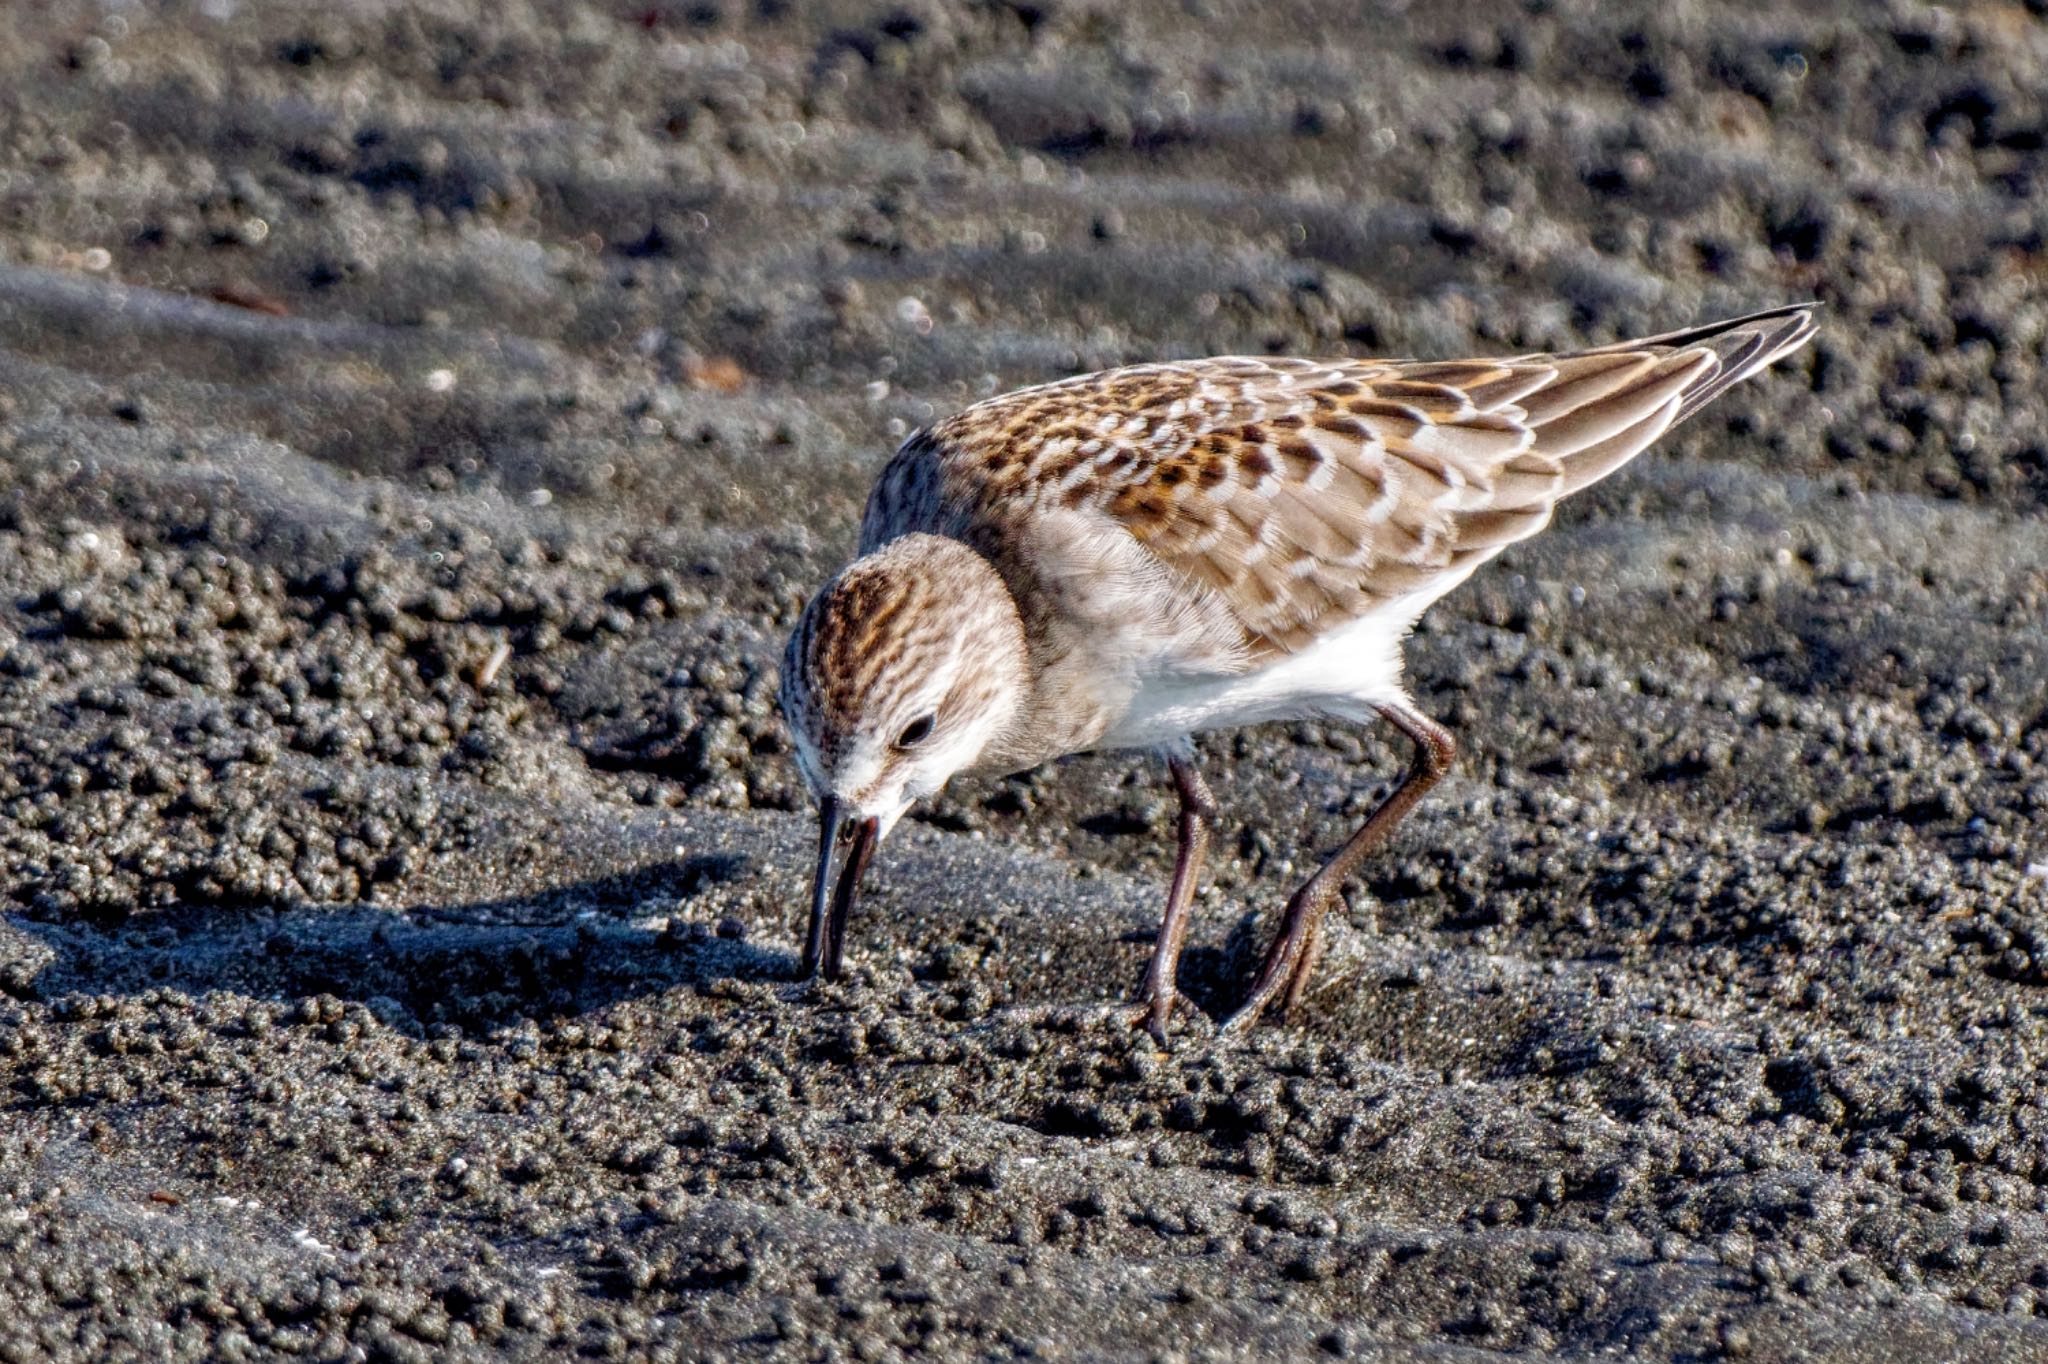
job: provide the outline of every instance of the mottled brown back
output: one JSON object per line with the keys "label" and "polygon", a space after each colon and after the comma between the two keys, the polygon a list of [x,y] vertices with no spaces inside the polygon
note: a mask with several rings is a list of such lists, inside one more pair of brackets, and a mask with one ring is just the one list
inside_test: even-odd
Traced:
{"label": "mottled brown back", "polygon": [[1131,535],[1180,581],[1211,591],[1242,630],[1246,660],[1297,650],[1335,626],[1405,598],[1424,606],[1502,548],[1543,528],[1559,499],[1607,475],[1717,394],[1803,344],[1813,333],[1812,305],[1798,305],[1669,335],[1571,354],[1440,362],[1224,358],[1116,369],[1012,393],[978,404],[911,438],[877,481],[863,526],[863,550],[917,528],[984,542],[1015,532],[1038,513],[1055,509],[1099,514]]}

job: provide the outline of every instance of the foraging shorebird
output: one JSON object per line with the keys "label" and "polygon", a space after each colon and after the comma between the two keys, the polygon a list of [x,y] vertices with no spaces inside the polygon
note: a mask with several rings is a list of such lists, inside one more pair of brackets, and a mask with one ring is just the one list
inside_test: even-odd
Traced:
{"label": "foraging shorebird", "polygon": [[[1191,758],[1194,733],[1309,715],[1394,725],[1416,746],[1408,776],[1290,899],[1247,997],[1225,1028],[1244,1029],[1277,1000],[1294,1005],[1319,955],[1322,920],[1343,884],[1452,764],[1453,736],[1417,708],[1402,684],[1402,641],[1422,612],[1503,549],[1542,530],[1561,499],[1609,475],[1725,390],[1796,350],[1814,334],[1813,304],[1799,304],[1649,338],[1565,354],[1433,362],[1224,358],[1119,368],[997,396],[910,437],[881,473],[866,504],[857,557],[810,601],[786,649],[781,698],[801,771],[820,804],[820,831],[803,975],[839,975],[847,917],[872,853],[907,808],[960,773],[1010,773],[1089,749],[1162,751],[1180,799],[1177,860],[1135,1017],[1163,1037],[1215,802]],[[832,871],[845,825],[852,833],[835,885]]]}

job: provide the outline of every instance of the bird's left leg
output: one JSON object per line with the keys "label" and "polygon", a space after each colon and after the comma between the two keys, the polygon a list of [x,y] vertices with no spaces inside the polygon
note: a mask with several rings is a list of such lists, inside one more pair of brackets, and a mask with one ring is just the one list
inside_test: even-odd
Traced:
{"label": "bird's left leg", "polygon": [[1191,906],[1207,847],[1209,827],[1218,810],[1208,786],[1188,753],[1176,752],[1169,756],[1169,770],[1180,798],[1177,858],[1169,889],[1165,909],[1139,999],[1147,1029],[1163,1044],[1172,1007],[1177,996],[1176,975],[1190,921]]}
{"label": "bird's left leg", "polygon": [[1245,1003],[1223,1026],[1228,1032],[1247,1029],[1278,996],[1289,1008],[1301,996],[1321,947],[1323,917],[1341,890],[1342,883],[1354,874],[1367,856],[1383,844],[1395,826],[1447,771],[1456,753],[1455,739],[1449,731],[1407,703],[1376,702],[1373,709],[1413,740],[1416,754],[1406,777],[1357,831],[1289,901],[1280,926]]}

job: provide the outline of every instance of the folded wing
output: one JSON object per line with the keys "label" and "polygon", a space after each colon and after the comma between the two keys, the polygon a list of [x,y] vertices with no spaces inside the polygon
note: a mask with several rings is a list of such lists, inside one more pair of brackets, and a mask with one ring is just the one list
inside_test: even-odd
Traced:
{"label": "folded wing", "polygon": [[1116,370],[1023,391],[970,408],[906,447],[878,485],[869,509],[870,534],[924,489],[986,518],[1025,506],[1100,511],[1128,531],[1173,574],[1216,595],[1242,629],[1248,657],[1293,651],[1336,625],[1397,601],[1418,611],[1501,549],[1542,529],[1560,499],[1610,474],[1712,398],[1804,344],[1814,331],[1812,305],[1798,305],[1658,337],[1570,354],[1445,362],[1312,361],[1235,357]]}

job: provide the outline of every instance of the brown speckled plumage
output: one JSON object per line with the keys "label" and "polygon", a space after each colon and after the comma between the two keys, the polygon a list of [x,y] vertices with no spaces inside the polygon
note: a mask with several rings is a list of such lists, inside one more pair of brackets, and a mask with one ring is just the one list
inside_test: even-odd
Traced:
{"label": "brown speckled plumage", "polygon": [[1106,514],[1178,576],[1218,594],[1237,620],[1248,659],[1297,649],[1322,630],[1468,567],[1542,528],[1559,498],[1607,474],[1766,357],[1797,347],[1811,331],[1810,312],[1767,316],[1746,330],[1699,338],[1691,332],[1566,356],[1439,362],[1225,358],[1130,367],[1021,390],[977,404],[909,440],[877,481],[863,524],[864,551],[910,528],[1001,542],[1021,523],[1051,508]]}
{"label": "brown speckled plumage", "polygon": [[[1501,550],[1546,526],[1559,499],[1611,473],[1720,392],[1803,345],[1815,328],[1806,305],[1571,354],[1446,362],[1227,358],[1128,367],[1020,390],[975,405],[909,438],[879,476],[862,520],[861,558],[813,601],[792,642],[785,699],[811,784],[887,821],[958,770],[1023,768],[1087,747],[1157,745],[1175,752],[1193,731],[1309,712],[1394,719],[1435,756],[1424,785],[1448,762],[1450,738],[1412,708],[1400,683],[1399,641],[1424,608]],[[1305,980],[1320,911],[1290,906],[1287,961],[1268,961],[1252,1007]],[[917,722],[917,711],[948,744],[931,750],[887,739]],[[1420,792],[1414,784],[1367,826],[1376,839]],[[1335,890],[1327,874],[1303,890],[1320,904]],[[1351,844],[1325,872],[1356,863]],[[1180,774],[1185,801],[1200,790]],[[938,691],[916,680],[943,673]]]}

